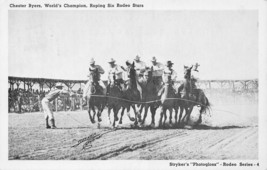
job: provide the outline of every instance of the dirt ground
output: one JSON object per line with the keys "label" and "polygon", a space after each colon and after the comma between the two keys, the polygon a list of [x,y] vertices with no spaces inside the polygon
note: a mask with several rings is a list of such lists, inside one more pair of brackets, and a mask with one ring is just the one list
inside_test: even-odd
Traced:
{"label": "dirt ground", "polygon": [[[243,105],[224,105],[213,106],[211,117],[205,116],[202,125],[196,129],[180,129],[168,128],[164,129],[154,128],[139,128],[133,129],[127,116],[124,116],[123,123],[115,130],[108,124],[107,111],[105,110],[102,115],[103,120],[99,129],[97,124],[91,124],[88,115],[87,111],[63,112],[55,113],[56,123],[58,129],[45,129],[44,117],[43,113],[27,113],[21,114],[9,113],[9,159],[44,160],[64,159],[71,160],[93,160],[98,159],[135,160],[166,160],[170,159],[189,160],[211,159],[212,160],[235,159],[258,159],[258,116],[257,104]],[[146,124],[150,124],[150,114],[148,114]],[[156,119],[158,121],[158,112]],[[80,140],[84,138],[83,142]],[[80,144],[77,146],[73,145]]]}

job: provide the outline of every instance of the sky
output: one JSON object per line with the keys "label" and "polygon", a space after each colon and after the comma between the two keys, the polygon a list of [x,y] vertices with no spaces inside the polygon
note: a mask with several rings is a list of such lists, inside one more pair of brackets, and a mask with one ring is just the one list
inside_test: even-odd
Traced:
{"label": "sky", "polygon": [[[183,75],[183,66],[195,64],[197,62],[200,64],[198,76],[200,80],[223,79],[251,79],[258,78],[258,14],[256,10],[231,10],[213,11],[205,10],[201,11],[197,10],[169,10],[107,11],[74,10],[56,11],[51,11],[25,10],[23,11],[9,10],[8,32],[8,75],[10,76],[83,80],[87,79],[89,61],[92,56],[95,59],[97,64],[101,65],[107,73],[109,69],[108,60],[113,57],[119,65],[125,65],[125,60],[133,60],[137,54],[149,65],[151,64],[151,59],[154,55],[161,62],[165,64],[167,60],[171,60],[174,64],[174,68],[178,74],[178,79],[182,79]],[[107,79],[107,74],[104,74],[103,79]]]}

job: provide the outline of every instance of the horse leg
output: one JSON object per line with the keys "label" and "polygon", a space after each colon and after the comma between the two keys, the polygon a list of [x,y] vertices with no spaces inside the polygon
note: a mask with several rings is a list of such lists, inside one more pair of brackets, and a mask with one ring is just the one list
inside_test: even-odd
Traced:
{"label": "horse leg", "polygon": [[165,123],[167,119],[167,109],[166,107],[163,111],[163,115],[164,119],[163,123],[163,127],[165,127]]}
{"label": "horse leg", "polygon": [[95,123],[91,115],[91,110],[92,110],[91,106],[89,106],[88,111],[89,116],[91,123]]}
{"label": "horse leg", "polygon": [[[180,125],[182,116],[183,116],[184,107],[180,107],[180,111],[179,116],[178,125]],[[182,121],[183,123],[183,120]]]}
{"label": "horse leg", "polygon": [[140,109],[136,109],[136,105],[134,105],[136,104],[132,105],[134,112],[136,116],[137,121],[140,122],[142,121]]}
{"label": "horse leg", "polygon": [[130,106],[127,106],[127,116],[129,117],[130,121],[135,121],[135,118],[131,117],[130,114]]}
{"label": "horse leg", "polygon": [[112,109],[109,105],[108,110],[108,115],[110,126],[112,123],[110,117],[111,109]]}
{"label": "horse leg", "polygon": [[152,106],[150,106],[151,118],[151,122],[150,127],[152,127],[152,129],[155,125],[155,118],[156,108],[155,108]]}
{"label": "horse leg", "polygon": [[176,107],[174,108],[175,112],[175,125],[177,125],[178,112],[178,107]]}
{"label": "horse leg", "polygon": [[182,121],[184,124],[186,117],[187,119],[188,113],[188,109],[190,109],[186,106],[185,108],[184,106],[185,114],[183,118],[182,117]]}
{"label": "horse leg", "polygon": [[113,128],[115,128],[116,122],[116,118],[119,118],[117,116],[118,112],[118,108],[116,107],[114,107],[113,112],[114,112],[114,116],[113,125],[112,124]]}
{"label": "horse leg", "polygon": [[134,126],[136,127],[138,124],[138,120],[139,116],[136,110],[135,105],[132,105],[133,111],[134,109],[135,117]]}
{"label": "horse leg", "polygon": [[190,106],[188,109],[187,118],[186,123],[188,123],[190,119],[190,116],[194,106]]}
{"label": "horse leg", "polygon": [[163,113],[164,107],[162,107],[161,110],[160,114],[159,127],[163,126],[162,125],[162,123]]}
{"label": "horse leg", "polygon": [[148,104],[145,105],[145,110],[143,119],[141,124],[144,125],[146,117],[147,117],[148,108],[149,108]]}
{"label": "horse leg", "polygon": [[114,120],[117,121],[119,120],[118,115],[119,110],[118,106],[115,106],[117,113],[116,115],[114,112]]}
{"label": "horse leg", "polygon": [[140,114],[142,114],[144,107],[145,109],[145,104],[141,104],[141,106],[139,110]]}
{"label": "horse leg", "polygon": [[102,120],[101,116],[103,111],[105,107],[105,104],[101,104],[99,108],[99,111],[97,115],[98,117],[98,121],[101,122]]}
{"label": "horse leg", "polygon": [[98,108],[97,116],[98,120],[98,122],[101,122],[102,121],[101,116],[102,110],[101,112],[102,109],[100,105]]}
{"label": "horse leg", "polygon": [[172,115],[173,109],[171,109],[173,108],[169,109],[169,124],[172,125]]}
{"label": "horse leg", "polygon": [[120,119],[119,124],[122,124],[122,119],[124,114],[125,108],[123,107],[121,111],[121,115]]}
{"label": "horse leg", "polygon": [[94,113],[93,116],[93,120],[95,124],[95,117],[96,113],[95,106],[92,106],[92,109]]}

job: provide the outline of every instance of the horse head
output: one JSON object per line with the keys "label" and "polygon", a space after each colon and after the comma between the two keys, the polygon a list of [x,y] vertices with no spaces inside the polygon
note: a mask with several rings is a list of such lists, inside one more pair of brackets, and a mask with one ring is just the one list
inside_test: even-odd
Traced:
{"label": "horse head", "polygon": [[127,77],[131,79],[129,80],[136,80],[136,76],[135,63],[133,62],[132,64],[127,61],[126,63],[127,67],[127,69],[125,69],[127,73]]}
{"label": "horse head", "polygon": [[184,77],[186,80],[190,80],[191,78],[191,71],[193,67],[193,64],[191,67],[185,66],[184,67]]}

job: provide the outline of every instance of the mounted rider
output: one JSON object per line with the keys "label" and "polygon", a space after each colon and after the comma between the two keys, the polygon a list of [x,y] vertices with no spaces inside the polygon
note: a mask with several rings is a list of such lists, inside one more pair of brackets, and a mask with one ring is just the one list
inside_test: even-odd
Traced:
{"label": "mounted rider", "polygon": [[[124,88],[123,73],[123,69],[118,64],[114,64],[117,62],[112,58],[108,62],[110,65],[110,71],[108,73],[108,78],[109,84],[107,89],[107,93],[109,93],[110,87],[110,83],[114,81],[116,82],[113,83],[116,83],[121,89],[122,91]],[[115,77],[115,80],[114,79]]]}
{"label": "mounted rider", "polygon": [[143,77],[144,73],[145,72],[147,67],[145,62],[144,62],[140,60],[140,56],[137,55],[134,60],[135,60],[135,68],[138,80],[139,82],[139,79]]}
{"label": "mounted rider", "polygon": [[92,76],[91,76],[93,71],[96,71],[94,70],[98,69],[99,77],[99,84],[103,89],[103,93],[106,94],[106,87],[102,80],[101,79],[101,74],[104,74],[105,72],[103,68],[99,65],[96,65],[95,62],[94,58],[91,58],[89,62],[89,71],[88,75],[87,75],[89,79],[84,88],[83,93],[83,106],[86,105],[87,95],[88,92],[90,88],[91,83],[93,80],[92,81]]}
{"label": "mounted rider", "polygon": [[165,66],[161,63],[157,61],[156,57],[152,57],[151,63],[152,61],[152,66],[151,66],[153,70],[152,75],[153,82],[157,87],[157,92],[161,87],[163,82],[162,78],[164,67]]}
{"label": "mounted rider", "polygon": [[[172,87],[173,87],[175,80],[176,82],[177,74],[175,70],[174,71],[172,67],[174,63],[170,62],[172,61],[167,61],[165,66],[166,66],[163,71],[162,78],[164,86],[165,85],[169,85],[170,83]],[[162,93],[164,88],[162,87],[160,91],[159,90],[158,95],[159,97]],[[174,88],[173,89],[174,91]]]}
{"label": "mounted rider", "polygon": [[162,80],[163,78],[163,83],[166,84],[170,83],[170,81],[173,85],[175,81],[176,81],[177,75],[177,74],[175,70],[174,71],[172,67],[174,63],[170,62],[172,61],[167,61],[165,66],[166,66],[163,71]]}
{"label": "mounted rider", "polygon": [[194,68],[193,71],[198,72],[198,67],[200,66],[197,62],[196,64],[191,66],[192,67],[184,66],[184,68],[185,72],[190,71],[190,74],[187,75],[187,74],[184,75],[185,81],[179,86],[178,90],[178,94],[180,94],[182,92],[186,92],[190,94],[190,96],[194,96],[196,97],[198,96],[196,88],[197,89],[198,89],[196,85],[197,79],[195,76],[191,75],[191,71],[193,67]]}

